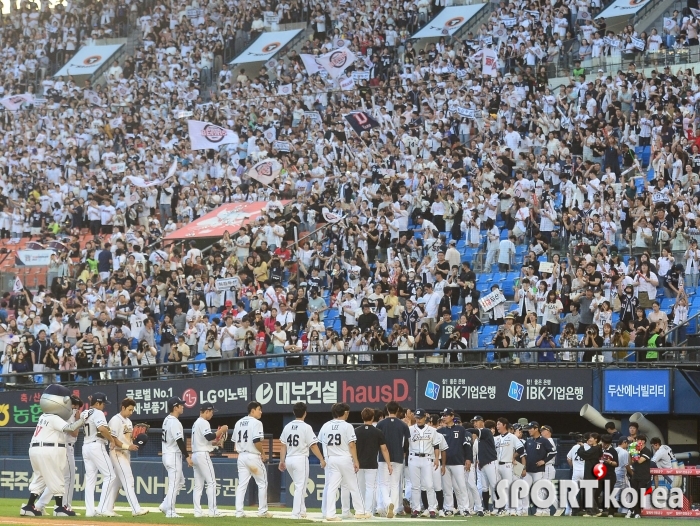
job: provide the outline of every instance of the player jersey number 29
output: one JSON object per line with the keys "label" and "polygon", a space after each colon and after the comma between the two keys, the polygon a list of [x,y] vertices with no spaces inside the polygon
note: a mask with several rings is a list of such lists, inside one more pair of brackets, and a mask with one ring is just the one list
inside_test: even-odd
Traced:
{"label": "player jersey number 29", "polygon": [[341,434],[330,434],[332,435],[328,435],[328,446],[340,446],[342,441],[341,440]]}

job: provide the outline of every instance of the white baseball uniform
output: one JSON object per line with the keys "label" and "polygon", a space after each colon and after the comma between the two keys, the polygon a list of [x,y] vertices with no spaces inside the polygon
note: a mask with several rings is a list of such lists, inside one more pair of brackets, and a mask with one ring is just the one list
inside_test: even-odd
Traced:
{"label": "white baseball uniform", "polygon": [[437,430],[426,425],[421,428],[416,423],[409,428],[411,437],[409,445],[408,470],[411,483],[411,509],[418,512],[421,508],[421,490],[427,491],[428,505],[429,511],[436,512],[437,504],[434,486],[434,467],[435,451],[440,445],[440,435]]}
{"label": "white baseball uniform", "polygon": [[[443,490],[442,475],[440,466],[437,470],[433,470],[433,485],[434,491],[438,492]],[[439,448],[440,452],[446,451],[449,447],[443,435],[438,432]],[[438,456],[439,459],[442,458]]]}
{"label": "white baseball uniform", "polygon": [[324,495],[327,494],[323,516],[327,519],[336,517],[336,491],[344,484],[350,494],[356,515],[362,515],[366,513],[365,504],[359,489],[359,483],[354,468],[352,455],[350,451],[350,444],[357,441],[354,429],[350,424],[343,420],[334,419],[324,424],[319,434],[319,439],[323,442],[327,465]]}
{"label": "white baseball uniform", "polygon": [[[616,450],[618,454],[618,465],[615,469],[616,481],[613,492],[613,495],[617,497],[622,490],[623,489],[628,487],[628,480],[626,471],[626,467],[629,463],[629,453],[627,450],[617,446]],[[627,509],[621,506],[618,511],[622,513],[626,513]]]}
{"label": "white baseball uniform", "polygon": [[[572,463],[572,481],[577,482],[584,479],[585,462],[576,454],[580,447],[580,444],[575,444],[568,453],[567,457]],[[567,500],[566,514],[569,515],[572,510]],[[585,449],[589,449],[591,447],[587,444],[584,444]]]}
{"label": "white baseball uniform", "polygon": [[251,476],[255,479],[258,489],[259,502],[258,515],[264,515],[268,512],[267,499],[267,489],[268,485],[266,467],[262,461],[260,453],[255,444],[264,439],[263,424],[257,419],[251,416],[246,416],[236,423],[231,440],[235,443],[236,450],[239,454],[237,463],[239,478],[238,486],[236,492],[236,517],[244,517],[244,503],[245,495]]}
{"label": "white baseball uniform", "polygon": [[294,488],[294,497],[292,513],[292,517],[296,519],[306,515],[305,497],[306,493],[306,485],[309,474],[309,450],[312,445],[317,444],[318,440],[312,428],[302,420],[294,420],[286,425],[279,439],[287,448],[285,463]]}
{"label": "white baseball uniform", "polygon": [[[75,476],[76,472],[75,465],[74,444],[78,439],[65,432],[66,454],[67,461],[64,473],[65,485],[65,491],[63,499],[63,506],[70,510],[72,501],[75,483]],[[47,486],[35,505],[36,509],[44,509],[53,497]],[[67,422],[71,425],[79,419],[76,415],[77,410],[73,410],[73,413]]]}
{"label": "white baseball uniform", "polygon": [[168,489],[164,500],[160,507],[163,512],[167,515],[176,515],[175,507],[177,495],[180,489],[184,488],[185,481],[183,473],[182,458],[182,453],[178,444],[178,439],[184,439],[183,427],[178,418],[172,415],[168,415],[165,419],[162,425],[162,462],[168,473]]}
{"label": "white baseball uniform", "polygon": [[216,433],[211,428],[209,421],[200,416],[195,422],[192,428],[192,455],[194,475],[193,502],[195,512],[201,513],[201,496],[204,487],[206,484],[209,515],[214,516],[217,511],[216,498],[217,486],[215,473],[211,459],[210,452],[214,450],[212,442],[216,437]]}
{"label": "white baseball uniform", "polygon": [[48,492],[49,499],[57,496],[63,497],[65,493],[65,479],[64,474],[66,469],[67,459],[65,452],[66,444],[66,437],[65,430],[70,424],[57,415],[43,414],[39,419],[34,434],[31,439],[29,449],[29,456],[33,471],[33,475],[29,487],[30,493],[41,496],[44,492]]}
{"label": "white baseball uniform", "polygon": [[[499,480],[508,480],[508,489],[513,480],[513,461],[517,443],[519,439],[511,433],[507,433],[501,435],[497,434],[494,439],[497,455],[497,468]],[[511,511],[515,508],[515,503],[511,503],[508,494],[506,500],[506,505],[504,509]]]}
{"label": "white baseball uniform", "polygon": [[[556,470],[555,466],[556,456],[554,456],[546,462],[545,467],[544,478],[548,480],[552,481],[556,479]],[[556,452],[556,445],[552,437],[548,439],[552,445],[553,448]]]}
{"label": "white baseball uniform", "polygon": [[[93,408],[90,417],[87,411],[83,411],[82,416],[85,421],[84,430],[85,437],[83,441],[82,452],[86,475],[85,482],[85,495],[86,517],[94,516],[96,511],[101,514],[108,511],[107,504],[113,488],[117,481],[117,477],[113,466],[106,449],[108,441],[101,436],[99,430],[103,427],[109,428],[103,411]],[[94,497],[98,472],[103,476],[101,495],[97,509],[95,511]]]}
{"label": "white baseball uniform", "polygon": [[473,512],[483,511],[482,499],[479,489],[480,488],[479,481],[477,477],[481,475],[478,472],[478,463],[476,460],[478,456],[478,440],[472,440],[472,449],[473,459],[470,470],[466,474],[466,485],[470,503],[470,511]]}
{"label": "white baseball uniform", "polygon": [[[140,512],[141,508],[136,495],[133,475],[130,463],[130,451],[119,448],[112,447],[109,454],[119,482],[113,485],[112,493],[107,504],[107,511],[113,511],[114,506],[118,496],[120,488],[123,488],[128,502],[132,509],[133,514]],[[111,435],[116,438],[122,443],[132,445],[132,438],[133,426],[130,419],[123,417],[118,413],[111,418],[109,424]]]}

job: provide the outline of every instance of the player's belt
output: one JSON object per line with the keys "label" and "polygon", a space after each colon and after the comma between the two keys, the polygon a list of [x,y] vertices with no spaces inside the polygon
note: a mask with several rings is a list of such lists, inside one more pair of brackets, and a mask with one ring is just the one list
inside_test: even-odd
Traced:
{"label": "player's belt", "polygon": [[29,447],[60,447],[65,448],[67,444],[55,443],[33,443],[29,445],[31,446]]}
{"label": "player's belt", "polygon": [[427,453],[410,453],[410,456],[420,457],[423,458],[427,457],[431,457],[434,455]]}
{"label": "player's belt", "polygon": [[499,461],[499,463],[498,461],[499,465],[513,464],[511,463],[513,462],[505,462]]}

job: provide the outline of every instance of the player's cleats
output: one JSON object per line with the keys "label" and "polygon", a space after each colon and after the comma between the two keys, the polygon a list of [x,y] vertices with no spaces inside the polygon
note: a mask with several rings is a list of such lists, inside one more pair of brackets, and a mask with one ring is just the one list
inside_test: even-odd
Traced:
{"label": "player's cleats", "polygon": [[476,514],[477,516],[482,517],[484,516],[484,512],[482,511],[477,511]]}
{"label": "player's cleats", "polygon": [[[449,517],[455,515],[455,514],[452,510],[448,510],[446,511],[442,511],[443,514],[440,516],[445,517]],[[460,513],[459,510],[456,514],[457,515],[461,514]]]}
{"label": "player's cleats", "polygon": [[428,510],[424,510],[422,514],[422,516],[427,518],[428,516],[429,518],[430,512]]}
{"label": "player's cleats", "polygon": [[139,509],[141,510],[132,513],[132,516],[136,517],[137,516],[141,516],[145,515],[149,513],[149,510],[145,509]]}
{"label": "player's cleats", "polygon": [[328,522],[340,522],[343,520],[339,517],[335,516],[333,517],[329,517],[325,518],[325,521]]}
{"label": "player's cleats", "polygon": [[164,516],[167,518],[183,518],[183,516],[176,513],[169,513]]}
{"label": "player's cleats", "polygon": [[274,518],[274,517],[271,513],[267,512],[258,515],[259,518]]}
{"label": "player's cleats", "polygon": [[72,511],[63,506],[60,507],[55,507],[54,510],[54,516],[61,517],[72,517],[76,515],[75,512]]}
{"label": "player's cleats", "polygon": [[387,513],[387,518],[394,518],[394,503],[390,503],[388,506]]}
{"label": "player's cleats", "polygon": [[409,500],[407,499],[403,499],[403,503],[404,511],[406,514],[411,514],[412,512],[412,511]]}
{"label": "player's cleats", "polygon": [[20,510],[20,515],[23,516],[42,516],[42,512],[33,506],[25,505]]}
{"label": "player's cleats", "polygon": [[431,519],[435,519],[437,516],[436,512],[435,511],[431,511],[429,512],[429,516]]}
{"label": "player's cleats", "polygon": [[438,516],[442,518],[446,516],[445,512],[443,510],[439,510],[438,515]]}
{"label": "player's cleats", "polygon": [[411,514],[411,518],[418,518],[420,516],[420,512],[418,510],[414,510]]}
{"label": "player's cleats", "polygon": [[107,511],[105,512],[97,513],[98,516],[105,517],[120,517],[122,516],[112,511]]}

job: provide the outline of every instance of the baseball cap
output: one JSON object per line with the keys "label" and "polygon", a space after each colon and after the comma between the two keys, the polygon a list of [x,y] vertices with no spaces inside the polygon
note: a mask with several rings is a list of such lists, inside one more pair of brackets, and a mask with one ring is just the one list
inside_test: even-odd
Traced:
{"label": "baseball cap", "polygon": [[180,405],[184,405],[184,401],[179,397],[175,396],[168,399],[167,404],[169,411],[172,411],[176,406]]}
{"label": "baseball cap", "polygon": [[217,412],[217,410],[214,406],[213,403],[204,403],[200,405],[200,412],[204,412],[210,410]]}
{"label": "baseball cap", "polygon": [[530,421],[525,427],[525,429],[540,428],[540,427],[539,423],[535,421]]}
{"label": "baseball cap", "polygon": [[515,430],[522,429],[523,426],[521,425],[522,424],[517,423],[513,424],[513,429]]}
{"label": "baseball cap", "polygon": [[454,415],[454,410],[451,408],[447,407],[440,413],[444,416]]}
{"label": "baseball cap", "polygon": [[425,410],[419,408],[415,410],[414,415],[417,418],[423,418],[427,416],[427,414]]}
{"label": "baseball cap", "polygon": [[539,429],[543,430],[547,430],[551,433],[553,432],[552,427],[548,425],[544,425]]}
{"label": "baseball cap", "polygon": [[471,420],[472,422],[477,421],[484,421],[484,418],[481,416],[479,415],[475,415]]}
{"label": "baseball cap", "polygon": [[91,397],[91,404],[100,403],[108,404],[112,403],[107,400],[107,396],[105,393],[101,392],[95,392]]}

